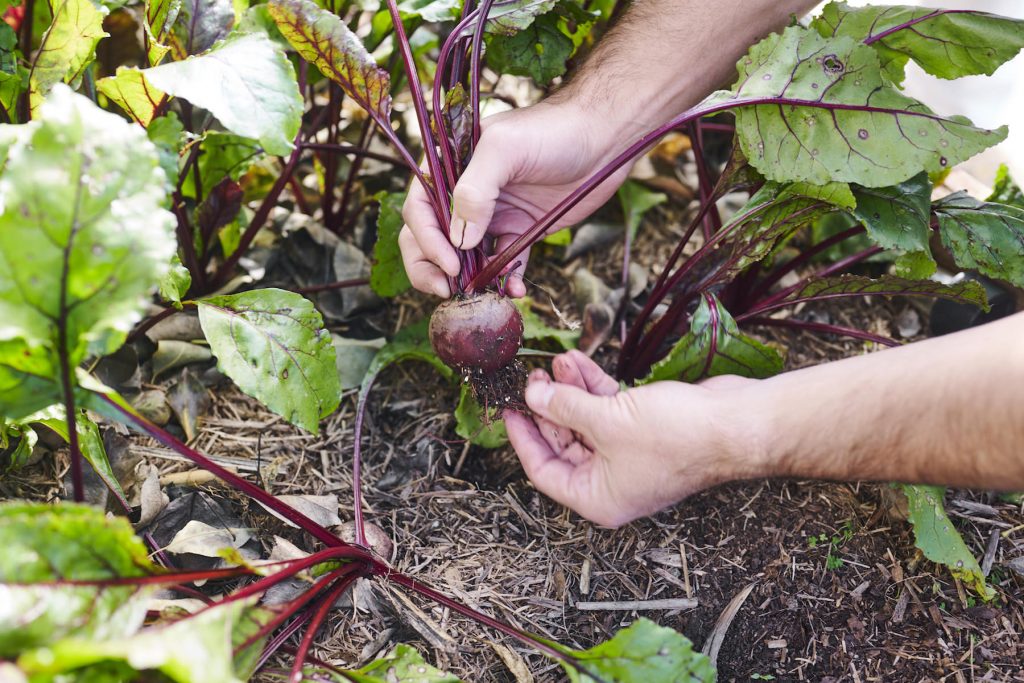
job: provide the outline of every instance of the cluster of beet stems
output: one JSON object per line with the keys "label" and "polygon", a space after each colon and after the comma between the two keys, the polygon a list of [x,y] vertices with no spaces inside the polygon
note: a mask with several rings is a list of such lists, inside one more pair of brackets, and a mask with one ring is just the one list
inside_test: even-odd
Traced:
{"label": "cluster of beet stems", "polygon": [[[487,16],[514,1],[466,1],[461,20],[440,48],[433,91],[434,129],[396,1],[386,0],[393,21],[394,37],[410,88],[422,138],[428,178],[389,125],[370,114],[357,146],[339,144],[342,88],[331,82],[327,107],[320,108],[307,132],[300,132],[281,173],[242,234],[236,250],[211,272],[213,252],[207,245],[197,252],[182,193],[185,172],[174,194],[180,244],[194,284],[190,294],[201,296],[226,284],[258,231],[265,225],[284,188],[291,187],[300,210],[310,209],[294,174],[304,151],[313,151],[330,173],[340,153],[355,156],[337,204],[331,187],[326,188],[320,200],[326,226],[340,235],[351,227],[360,212],[347,210],[362,158],[372,158],[407,166],[425,187],[440,224],[447,231],[451,193],[480,135],[481,57]],[[798,302],[788,298],[810,278],[771,294],[769,290],[788,273],[807,265],[817,254],[864,231],[856,226],[820,242],[761,278],[753,268],[733,282],[726,282],[731,262],[719,263],[696,284],[686,281],[734,232],[723,227],[715,202],[731,189],[724,174],[717,183],[703,153],[704,132],[733,132],[729,124],[701,121],[704,117],[739,106],[794,104],[832,109],[851,108],[844,105],[771,97],[698,105],[637,140],[553,208],[529,230],[499,254],[490,257],[480,248],[459,252],[463,271],[449,283],[459,298],[492,287],[503,295],[502,276],[525,249],[545,235],[582,198],[670,131],[685,130],[691,138],[698,170],[700,207],[629,329],[622,322],[619,376],[635,380],[664,350],[665,342],[688,324],[688,306],[715,284],[728,285],[725,297],[740,323],[807,329],[894,345],[894,340],[854,329],[819,323],[766,317],[772,311]],[[376,577],[392,582],[528,645],[582,672],[581,664],[567,652],[545,640],[476,611],[397,571],[367,549],[361,503],[360,443],[369,382],[360,396],[356,419],[353,467],[355,544],[350,544],[257,486],[223,468],[108,395],[100,398],[118,417],[305,530],[325,547],[303,559],[267,565],[192,572],[168,572],[146,577],[83,582],[95,586],[160,584],[171,586],[210,603],[207,607],[261,595],[270,587],[326,562],[330,568],[305,593],[283,607],[237,650],[241,651],[271,635],[259,662],[263,664],[303,627],[307,628],[297,648],[289,679],[300,682],[315,636],[336,600],[360,578]],[[83,500],[81,455],[76,432],[72,371],[67,362],[67,339],[61,339],[61,378],[68,420],[75,500]],[[443,112],[443,94],[468,80],[470,137],[465,146],[455,139]],[[184,585],[195,581],[236,579],[248,576],[260,577],[218,602]],[[873,247],[850,256],[812,275],[817,278],[841,272],[879,252]],[[398,149],[399,159],[369,151],[371,137],[379,131]],[[196,144],[184,164],[193,171],[197,203],[203,201]],[[683,260],[683,248],[699,228],[705,241],[697,252]],[[367,284],[363,279],[310,287],[304,293]],[[141,323],[132,334],[134,338],[177,309],[170,309]],[[664,314],[649,326],[655,309],[671,293],[672,301]],[[213,191],[225,193],[224,201],[234,201],[231,184],[225,182]],[[300,62],[299,89],[307,90],[307,63]],[[204,246],[214,238],[213,227],[199,226]],[[329,142],[311,141],[325,126],[329,132]],[[623,277],[629,264],[630,244],[627,235]],[[68,312],[62,307],[60,330],[64,330]],[[729,224],[742,225],[741,215]],[[345,671],[331,669],[344,678]]]}

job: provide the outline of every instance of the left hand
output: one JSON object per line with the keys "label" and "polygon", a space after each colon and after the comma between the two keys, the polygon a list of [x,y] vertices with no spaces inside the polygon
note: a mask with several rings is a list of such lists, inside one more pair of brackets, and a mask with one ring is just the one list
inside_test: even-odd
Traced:
{"label": "left hand", "polygon": [[556,357],[552,363],[553,379],[541,369],[532,372],[525,397],[533,416],[505,411],[507,432],[526,473],[537,489],[592,521],[612,528],[657,512],[698,491],[728,480],[767,475],[755,438],[733,407],[736,396],[758,382],[737,377],[718,377],[699,385],[665,381],[621,391],[617,382],[580,351],[573,351]]}

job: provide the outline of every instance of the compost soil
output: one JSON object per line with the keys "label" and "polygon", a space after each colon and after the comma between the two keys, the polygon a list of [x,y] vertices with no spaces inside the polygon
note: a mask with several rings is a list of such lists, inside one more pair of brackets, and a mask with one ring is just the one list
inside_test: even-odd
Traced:
{"label": "compost soil", "polygon": [[[592,525],[538,493],[524,476],[511,449],[483,450],[457,439],[452,416],[459,388],[441,381],[428,365],[411,361],[385,371],[370,398],[364,446],[364,500],[367,518],[391,537],[395,567],[488,614],[578,649],[591,647],[642,616],[685,633],[700,649],[717,633],[719,681],[1024,681],[1024,580],[1009,564],[1024,555],[1024,506],[985,492],[953,491],[946,497],[949,514],[975,556],[983,559],[998,597],[987,603],[917,552],[898,492],[884,484],[771,481],[736,482],[701,493],[651,518],[611,530]],[[341,666],[361,666],[402,641],[420,649],[431,663],[468,681],[563,681],[565,676],[554,662],[467,619],[378,582],[366,582],[347,605],[335,611],[316,641],[315,656]],[[300,432],[224,382],[203,419],[195,447],[257,479],[273,494],[337,494],[343,519],[351,520],[353,391],[315,436]],[[198,490],[245,519],[265,555],[279,534],[309,552],[313,542],[213,480],[185,476],[195,468],[147,439],[131,436],[131,453],[159,467],[171,497]],[[927,309],[908,303],[874,299],[839,302],[799,311],[798,315],[917,340],[927,328]],[[565,264],[539,257],[534,266],[535,311],[555,327],[573,323],[572,272],[586,266],[610,283],[617,276],[601,264],[621,262],[621,250],[584,258]],[[770,329],[760,337],[787,350],[787,368],[796,368],[877,350],[862,342]],[[68,459],[61,453],[0,482],[0,496],[50,500],[59,497]],[[637,260],[655,264],[672,245],[672,226],[657,225],[636,244]],[[379,323],[391,330],[427,314],[429,300],[409,294]],[[696,607],[665,610],[619,610],[608,602],[695,599]],[[596,356],[609,367],[615,351],[606,346]],[[734,599],[734,617],[726,624],[722,614]],[[822,430],[835,416],[822,416]]]}

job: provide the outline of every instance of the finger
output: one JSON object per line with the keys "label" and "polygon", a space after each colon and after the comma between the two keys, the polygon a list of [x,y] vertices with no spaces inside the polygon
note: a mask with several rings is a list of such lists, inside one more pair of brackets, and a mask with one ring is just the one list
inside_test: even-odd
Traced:
{"label": "finger", "polygon": [[595,431],[608,427],[606,423],[609,419],[610,397],[598,396],[576,386],[554,382],[530,382],[525,393],[526,403],[533,412],[560,425],[565,426],[582,435],[591,438]]}
{"label": "finger", "polygon": [[[530,251],[529,247],[513,260],[515,267],[509,271],[506,286],[509,295],[514,298],[519,298],[526,295],[526,289],[524,279],[526,266],[528,262]],[[507,233],[498,236],[495,242],[495,253],[499,254],[518,238],[520,234]]]}
{"label": "finger", "polygon": [[558,457],[538,431],[536,424],[530,419],[518,413],[507,413],[505,419],[507,434],[526,474],[537,489],[557,502],[572,508],[577,502],[574,495],[574,480],[576,469],[573,464]]}
{"label": "finger", "polygon": [[538,431],[555,454],[560,457],[563,452],[576,441],[576,437],[572,431],[566,427],[558,425],[539,416],[535,416],[534,421],[537,426]]}
{"label": "finger", "polygon": [[401,214],[424,257],[436,265],[444,272],[453,277],[458,275],[461,267],[457,254],[441,230],[431,204],[419,181],[413,181]]}
{"label": "finger", "polygon": [[485,235],[493,215],[496,201],[502,189],[509,181],[514,163],[515,146],[504,144],[496,127],[484,131],[469,164],[453,190],[453,213],[450,234],[451,243],[462,249],[470,249],[478,245]]}
{"label": "finger", "polygon": [[421,291],[435,294],[443,298],[450,297],[450,290],[446,274],[424,255],[408,226],[404,226],[400,232],[398,240],[405,270],[413,287]]}
{"label": "finger", "polygon": [[577,350],[573,350],[556,357],[552,363],[552,369],[556,381],[577,386],[593,394],[604,396],[610,396],[619,392],[619,383],[609,375],[589,357]]}

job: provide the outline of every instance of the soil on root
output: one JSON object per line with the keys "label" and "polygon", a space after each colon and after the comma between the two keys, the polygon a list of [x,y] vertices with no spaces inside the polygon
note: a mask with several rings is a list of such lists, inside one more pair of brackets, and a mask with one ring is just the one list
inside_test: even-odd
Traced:
{"label": "soil on root", "polygon": [[518,358],[511,363],[490,373],[485,373],[481,370],[464,369],[460,372],[463,382],[469,385],[475,399],[484,409],[484,414],[489,415],[491,409],[496,409],[496,414],[500,414],[502,410],[507,409],[523,412],[528,411],[523,398],[526,385],[527,373],[525,364]]}

